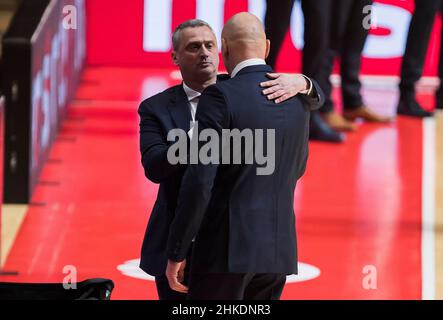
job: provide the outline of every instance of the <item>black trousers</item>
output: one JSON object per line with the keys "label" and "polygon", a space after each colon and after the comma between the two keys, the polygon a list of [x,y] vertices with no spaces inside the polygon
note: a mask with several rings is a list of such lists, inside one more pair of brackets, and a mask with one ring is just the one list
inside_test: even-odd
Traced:
{"label": "black trousers", "polygon": [[[302,68],[304,74],[315,79],[325,93],[326,101],[320,111],[325,112],[332,111],[333,105],[331,96],[332,88],[329,78],[332,72],[334,58],[341,56],[341,68],[343,101],[346,108],[356,108],[363,104],[360,92],[361,85],[359,79],[359,75],[361,63],[361,56],[368,33],[362,26],[362,22],[365,17],[363,9],[366,5],[372,4],[372,0],[301,0],[304,17],[304,43]],[[267,37],[271,42],[271,47],[267,62],[274,67],[286,33],[288,29],[293,5],[296,0],[267,0],[267,10],[265,18],[265,25]]]}
{"label": "black trousers", "polygon": [[345,109],[353,109],[364,105],[360,91],[361,85],[359,78],[361,63],[361,56],[369,30],[363,27],[363,22],[368,14],[364,12],[364,8],[372,4],[372,0],[335,0],[331,8],[329,43],[317,81],[324,91],[326,100],[320,112],[329,112],[333,110],[332,91],[332,85],[330,81],[330,76],[332,72],[334,60],[338,55],[340,59],[341,89],[342,90],[343,104]]}
{"label": "black trousers", "polygon": [[[334,0],[301,0],[301,3],[304,16],[304,45],[302,57],[302,71],[305,75],[318,81],[321,74],[323,61],[324,61],[329,43],[330,12]],[[265,17],[265,28],[267,36],[271,43],[269,55],[266,62],[275,69],[276,62],[285,36],[290,24],[292,10],[295,0],[267,0],[267,9]],[[314,119],[319,119],[316,113],[310,119],[310,130],[316,127]],[[323,90],[322,84],[319,84]]]}
{"label": "black trousers", "polygon": [[[302,65],[303,73],[307,76],[317,80],[318,75],[325,52],[328,46],[328,30],[330,22],[330,8],[333,0],[301,0],[304,17],[304,44]],[[271,43],[270,52],[266,62],[274,68],[285,36],[290,24],[292,10],[295,0],[267,0],[267,9],[265,19],[265,26],[267,37]]]}
{"label": "black trousers", "polygon": [[186,300],[187,298],[187,294],[175,291],[170,288],[166,275],[163,275],[155,277],[155,281],[159,300]]}
{"label": "black trousers", "polygon": [[[400,89],[401,99],[407,100],[415,98],[415,85],[422,75],[423,67],[430,37],[436,13],[442,9],[443,1],[439,0],[415,0],[415,9],[410,23],[406,47],[401,69],[401,76]],[[436,95],[438,104],[443,106],[443,85],[441,83]],[[443,70],[442,61],[443,49],[440,50],[439,75],[440,80],[443,79]],[[443,32],[442,39],[443,41]]]}
{"label": "black trousers", "polygon": [[188,297],[189,300],[279,300],[286,280],[286,275],[282,274],[267,274],[247,273],[243,274],[235,273],[220,273],[216,274],[212,273],[205,274],[201,273],[191,273],[190,278]]}

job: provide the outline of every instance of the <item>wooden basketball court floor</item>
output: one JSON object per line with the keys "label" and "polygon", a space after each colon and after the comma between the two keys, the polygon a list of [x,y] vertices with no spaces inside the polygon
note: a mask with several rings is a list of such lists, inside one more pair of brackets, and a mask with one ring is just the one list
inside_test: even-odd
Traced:
{"label": "wooden basketball court floor", "polygon": [[[289,277],[281,299],[443,299],[443,114],[437,114],[435,118],[424,120],[399,117],[389,125],[360,123],[358,131],[347,135],[347,141],[339,145],[311,141],[307,172],[297,187],[295,201],[301,275]],[[29,206],[4,205],[2,215],[2,268],[6,271],[18,271],[17,276],[0,276],[0,281],[41,282],[62,282],[69,270],[75,270],[78,281],[94,277],[110,278],[116,283],[112,299],[157,299],[154,282],[138,268],[140,248],[150,211],[154,203],[158,186],[144,178],[138,147],[138,105],[141,100],[179,82],[176,71],[89,67],[84,73],[74,101],[51,150]],[[377,80],[365,85],[364,96],[368,105],[383,114],[394,114],[397,95],[394,85]],[[433,108],[432,92],[424,88],[418,99],[428,108]],[[340,105],[340,97],[336,88],[334,98]]]}

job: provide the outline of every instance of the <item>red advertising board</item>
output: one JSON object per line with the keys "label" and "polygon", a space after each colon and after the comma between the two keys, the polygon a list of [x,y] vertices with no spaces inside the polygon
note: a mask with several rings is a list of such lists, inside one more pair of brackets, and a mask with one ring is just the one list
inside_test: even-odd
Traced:
{"label": "red advertising board", "polygon": [[[118,0],[87,0],[86,5],[88,29],[87,33],[88,63],[94,65],[131,66],[136,67],[161,67],[170,68],[174,67],[170,58],[171,48],[170,34],[181,21],[197,17],[210,23],[218,37],[225,21],[235,13],[248,10],[263,19],[266,8],[266,0],[133,0],[123,3]],[[401,60],[404,50],[411,13],[414,9],[414,0],[380,0],[375,2],[372,10],[376,18],[376,28],[371,30],[364,50],[362,71],[364,74],[395,75],[399,73]],[[293,71],[300,70],[300,51],[303,46],[303,16],[301,12],[300,2],[296,1],[292,14],[291,25],[281,52],[277,66],[278,70]],[[436,19],[425,65],[425,75],[435,75],[438,63],[440,19]]]}
{"label": "red advertising board", "polygon": [[17,11],[3,39],[3,58],[4,73],[2,79],[5,90],[6,121],[5,128],[5,153],[4,180],[5,184],[4,195],[4,203],[28,203],[38,179],[41,169],[47,158],[51,144],[55,138],[69,102],[73,96],[84,64],[86,54],[85,41],[85,8],[83,0],[75,0],[75,7],[70,0],[36,0],[22,2]]}

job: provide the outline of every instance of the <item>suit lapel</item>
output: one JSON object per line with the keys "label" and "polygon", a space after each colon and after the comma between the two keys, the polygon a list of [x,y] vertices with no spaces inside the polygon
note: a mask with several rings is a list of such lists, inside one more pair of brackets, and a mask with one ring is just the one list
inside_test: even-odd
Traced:
{"label": "suit lapel", "polygon": [[187,132],[190,128],[190,121],[192,120],[191,115],[188,99],[184,90],[180,84],[176,89],[170,100],[168,107],[169,111],[176,126],[176,127],[184,130]]}

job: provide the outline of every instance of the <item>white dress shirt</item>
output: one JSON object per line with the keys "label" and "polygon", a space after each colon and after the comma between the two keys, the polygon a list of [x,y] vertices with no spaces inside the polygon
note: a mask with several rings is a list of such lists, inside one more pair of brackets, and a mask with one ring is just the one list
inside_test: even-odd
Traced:
{"label": "white dress shirt", "polygon": [[201,95],[201,93],[192,89],[183,82],[183,88],[187,96],[188,100],[190,104],[190,110],[193,123],[195,120],[195,116],[199,98]]}

